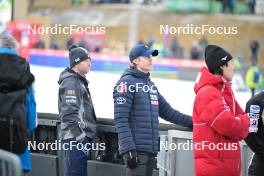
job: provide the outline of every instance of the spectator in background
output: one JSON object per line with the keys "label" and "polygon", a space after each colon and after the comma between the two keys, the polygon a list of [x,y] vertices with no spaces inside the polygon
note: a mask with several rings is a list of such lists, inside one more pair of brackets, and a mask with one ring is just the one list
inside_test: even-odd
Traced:
{"label": "spectator in background", "polygon": [[256,65],[253,64],[247,71],[246,76],[246,83],[249,88],[250,88],[252,94],[252,98],[255,94],[255,91],[260,85],[262,81],[262,77],[259,69]]}
{"label": "spectator in background", "polygon": [[201,54],[199,50],[198,46],[196,42],[193,42],[190,54],[191,55],[191,59],[193,60],[197,60],[201,58]]}
{"label": "spectator in background", "polygon": [[48,48],[56,50],[59,49],[58,45],[54,38],[51,38],[51,40],[50,47]]}
{"label": "spectator in background", "polygon": [[171,54],[173,58],[177,58],[182,57],[182,49],[176,37],[175,36],[172,40],[171,45]]}
{"label": "spectator in background", "polygon": [[170,54],[169,56],[170,51],[169,50],[167,46],[166,48],[163,44],[162,47],[160,51],[161,57],[165,58],[169,58]]}
{"label": "spectator in background", "polygon": [[149,33],[146,44],[147,46],[152,47],[155,42],[155,41],[154,37],[150,34]]}
{"label": "spectator in background", "polygon": [[255,12],[255,10],[256,0],[248,0],[248,4],[250,11],[251,14],[254,14]]}
{"label": "spectator in background", "polygon": [[258,41],[254,40],[252,41],[251,41],[250,45],[251,53],[251,57],[252,65],[257,65],[258,63],[258,57],[259,45]]}
{"label": "spectator in background", "polygon": [[72,36],[71,38],[70,36],[66,42],[66,46],[65,44],[66,49],[70,48],[70,45],[71,47],[74,43]]}
{"label": "spectator in background", "polygon": [[36,0],[29,0],[28,11],[31,11],[34,5],[35,1]]}
{"label": "spectator in background", "polygon": [[101,49],[100,45],[96,44],[94,50],[94,52],[98,53],[102,50]]}
{"label": "spectator in background", "polygon": [[227,0],[220,0],[222,5],[222,13],[225,13],[227,6]]}
{"label": "spectator in background", "polygon": [[43,49],[45,48],[45,45],[43,40],[41,38],[36,44],[34,47],[34,48]]}
{"label": "spectator in background", "polygon": [[[207,40],[206,36],[202,35],[198,42],[199,47],[201,51],[201,53],[204,53],[205,52],[205,48],[206,48],[208,44],[208,40]],[[204,57],[203,55],[202,57]]]}
{"label": "spectator in background", "polygon": [[97,39],[92,43],[94,43],[93,52],[99,53],[102,49],[102,41],[98,39]]}
{"label": "spectator in background", "polygon": [[229,13],[233,13],[232,14],[234,13],[234,9],[236,2],[236,0],[222,0],[222,11],[223,13],[227,13],[229,9]]}
{"label": "spectator in background", "polygon": [[235,57],[234,64],[234,69],[235,71],[241,69],[245,63],[243,62],[245,62],[243,57],[241,56],[243,55],[238,55]]}
{"label": "spectator in background", "polygon": [[78,46],[83,48],[87,50],[87,51],[91,51],[90,47],[87,45],[85,38],[83,38],[78,42]]}

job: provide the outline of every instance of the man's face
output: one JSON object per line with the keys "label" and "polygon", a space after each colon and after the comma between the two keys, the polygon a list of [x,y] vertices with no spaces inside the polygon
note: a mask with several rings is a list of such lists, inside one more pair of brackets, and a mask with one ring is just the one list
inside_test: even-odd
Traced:
{"label": "man's face", "polygon": [[151,56],[147,57],[142,57],[142,56],[134,60],[134,62],[137,66],[138,69],[144,71],[144,72],[148,72],[152,71],[153,67],[152,61],[152,57]]}
{"label": "man's face", "polygon": [[231,81],[233,77],[233,60],[229,60],[231,61],[228,61],[227,66],[223,66],[221,67],[223,71],[223,76],[226,80]]}
{"label": "man's face", "polygon": [[81,62],[77,65],[76,65],[79,72],[84,75],[88,73],[90,71],[91,67],[91,60],[89,59],[87,59]]}

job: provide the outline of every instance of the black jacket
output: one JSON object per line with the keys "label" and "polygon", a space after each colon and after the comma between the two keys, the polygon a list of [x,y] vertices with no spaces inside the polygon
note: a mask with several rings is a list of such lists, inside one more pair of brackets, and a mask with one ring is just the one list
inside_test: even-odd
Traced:
{"label": "black jacket", "polygon": [[59,114],[61,121],[62,139],[67,139],[74,138],[78,141],[81,141],[86,136],[90,138],[94,138],[96,131],[96,117],[91,97],[88,87],[88,83],[85,77],[80,75],[72,70],[68,68],[61,73],[58,84],[60,85],[59,90],[59,97],[58,102]]}
{"label": "black jacket", "polygon": [[[251,108],[252,104],[253,106],[255,105],[259,106],[259,110],[257,110],[256,113],[259,117],[258,124],[258,129],[257,133],[249,133],[248,137],[245,140],[248,145],[258,157],[259,158],[261,158],[264,162],[264,125],[263,120],[264,122],[264,112],[263,114],[264,106],[264,91],[260,93],[251,98],[247,103],[246,107],[246,111],[247,113],[252,113],[252,108]],[[251,109],[251,112],[250,111]],[[258,112],[259,111],[259,114]]]}

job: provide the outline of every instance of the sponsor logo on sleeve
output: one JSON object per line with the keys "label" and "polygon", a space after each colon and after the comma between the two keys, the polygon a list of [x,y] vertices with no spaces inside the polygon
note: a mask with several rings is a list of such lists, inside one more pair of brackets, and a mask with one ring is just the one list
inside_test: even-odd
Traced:
{"label": "sponsor logo on sleeve", "polygon": [[125,104],[126,103],[126,99],[123,97],[120,97],[116,98],[116,103],[119,104]]}
{"label": "sponsor logo on sleeve", "polygon": [[258,119],[250,119],[250,125],[249,132],[257,132],[258,130]]}
{"label": "sponsor logo on sleeve", "polygon": [[76,91],[73,89],[70,89],[66,90],[65,102],[68,104],[76,104],[77,102]]}
{"label": "sponsor logo on sleeve", "polygon": [[260,106],[258,105],[251,105],[250,108],[250,113],[256,113],[256,114],[260,113]]}
{"label": "sponsor logo on sleeve", "polygon": [[258,105],[251,105],[250,108],[249,116],[250,118],[250,132],[257,132],[258,130],[258,121],[260,117],[260,106]]}
{"label": "sponsor logo on sleeve", "polygon": [[70,89],[66,90],[66,95],[76,95],[76,93],[74,89]]}

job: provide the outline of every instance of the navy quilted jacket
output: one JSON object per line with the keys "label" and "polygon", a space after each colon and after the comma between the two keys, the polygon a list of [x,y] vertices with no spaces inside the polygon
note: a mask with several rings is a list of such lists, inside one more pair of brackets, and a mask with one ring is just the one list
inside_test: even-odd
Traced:
{"label": "navy quilted jacket", "polygon": [[192,120],[191,116],[185,115],[174,109],[170,105],[158,91],[158,90],[154,83],[149,79],[149,73],[143,73],[136,69],[127,69],[121,77],[117,83],[114,89],[113,95],[114,101],[114,114],[115,126],[118,133],[119,146],[119,150],[120,154],[124,154],[130,150],[136,150],[141,152],[145,152],[156,153],[159,151],[159,132],[158,127],[159,123],[158,118],[159,116],[164,119],[173,123],[188,127],[192,127]]}

